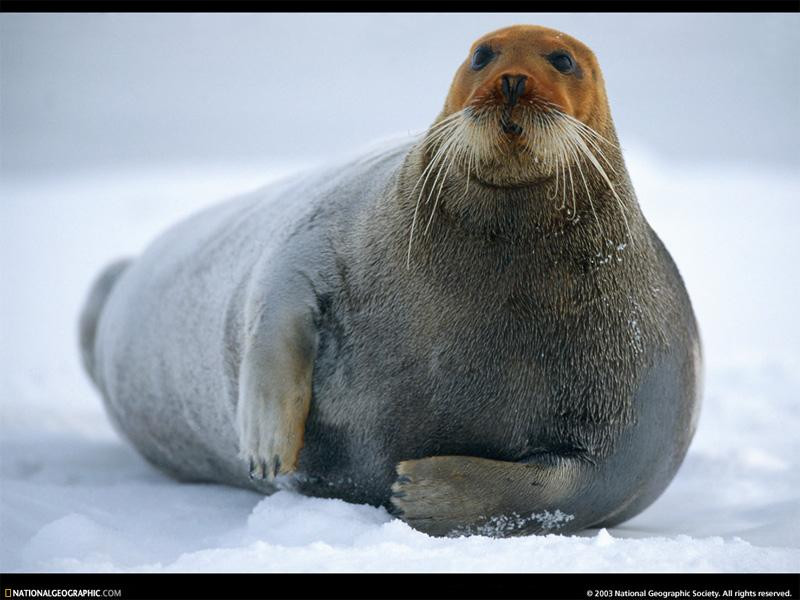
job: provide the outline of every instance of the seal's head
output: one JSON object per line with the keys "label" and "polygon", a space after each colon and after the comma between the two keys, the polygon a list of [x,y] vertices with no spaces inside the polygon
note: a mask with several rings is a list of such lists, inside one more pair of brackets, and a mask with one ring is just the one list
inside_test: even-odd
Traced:
{"label": "seal's head", "polygon": [[518,25],[491,32],[474,42],[464,63],[458,68],[441,113],[409,158],[408,205],[413,206],[406,262],[409,266],[417,222],[424,224],[423,233],[430,231],[437,213],[450,215],[447,222],[469,230],[492,233],[495,239],[519,240],[547,234],[560,235],[567,227],[574,232],[575,247],[615,245],[633,241],[626,213],[638,211],[617,140],[599,65],[592,51],[580,41],[560,32],[540,26]]}
{"label": "seal's head", "polygon": [[433,156],[439,151],[480,183],[502,187],[528,185],[552,178],[588,153],[602,153],[602,146],[609,139],[615,139],[601,72],[593,52],[581,42],[563,33],[540,26],[518,25],[488,33],[473,44],[467,58],[457,71],[442,112],[428,133],[426,140]]}

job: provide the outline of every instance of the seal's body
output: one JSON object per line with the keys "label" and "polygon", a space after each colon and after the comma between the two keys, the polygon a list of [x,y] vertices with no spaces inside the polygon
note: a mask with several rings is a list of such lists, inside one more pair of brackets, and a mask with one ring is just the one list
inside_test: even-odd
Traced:
{"label": "seal's body", "polygon": [[386,506],[413,526],[433,534],[481,533],[507,535],[614,525],[638,513],[662,492],[679,467],[695,429],[700,394],[700,345],[690,302],[672,260],[641,214],[619,150],[594,57],[579,41],[541,27],[516,27],[484,36],[458,73],[442,114],[421,141],[398,145],[317,175],[293,179],[208,210],[167,232],[130,265],[115,263],[98,281],[81,319],[84,360],[118,426],[153,463],[183,479],[218,481],[270,491],[282,480],[304,493]]}

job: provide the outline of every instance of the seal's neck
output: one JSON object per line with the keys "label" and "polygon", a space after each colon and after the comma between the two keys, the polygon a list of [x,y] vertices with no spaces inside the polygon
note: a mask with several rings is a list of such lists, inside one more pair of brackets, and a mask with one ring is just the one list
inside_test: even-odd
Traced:
{"label": "seal's neck", "polygon": [[395,244],[401,245],[407,263],[429,260],[435,254],[441,254],[442,244],[471,246],[474,251],[561,256],[572,255],[581,260],[594,255],[604,256],[610,248],[628,247],[646,241],[645,226],[621,155],[618,151],[605,155],[608,161],[603,174],[587,165],[554,175],[543,176],[531,183],[517,186],[494,186],[468,176],[456,165],[445,166],[439,173],[427,174],[425,169],[430,160],[423,144],[418,144],[408,153],[395,181],[392,197],[395,202],[388,224]]}
{"label": "seal's neck", "polygon": [[[614,175],[608,174],[617,195],[612,194],[603,178],[585,174],[586,182],[574,188],[576,209],[573,217],[554,199],[555,181],[543,181],[536,185],[507,189],[471,184],[467,190],[464,174],[452,171],[431,197],[427,200],[427,190],[420,196],[419,178],[426,165],[418,147],[409,151],[383,194],[376,196],[372,209],[358,213],[353,238],[348,242],[359,251],[352,253],[357,264],[347,272],[352,289],[359,289],[382,302],[400,302],[406,315],[426,313],[434,305],[446,311],[473,310],[482,314],[491,309],[498,323],[516,323],[518,318],[551,307],[556,315],[596,303],[622,293],[638,299],[651,297],[650,286],[663,287],[654,265],[658,264],[648,225],[640,212],[621,157],[614,165]],[[572,205],[571,189],[567,200]]]}

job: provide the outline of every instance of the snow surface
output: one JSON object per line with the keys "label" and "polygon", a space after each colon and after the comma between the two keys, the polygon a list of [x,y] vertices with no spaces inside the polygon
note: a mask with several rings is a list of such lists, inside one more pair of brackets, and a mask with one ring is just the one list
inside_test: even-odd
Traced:
{"label": "snow surface", "polygon": [[207,204],[255,187],[298,166],[243,166],[175,165],[168,168],[83,172],[23,179],[7,177],[0,183],[0,268],[2,272],[0,374],[0,571],[540,571],[606,572],[611,571],[799,571],[800,562],[800,321],[797,317],[800,204],[800,176],[794,172],[767,169],[663,164],[639,148],[627,152],[628,163],[643,209],[680,266],[701,324],[706,358],[706,394],[698,432],[681,471],[664,495],[640,516],[612,530],[588,531],[580,535],[495,539],[480,537],[437,540],[415,531],[380,509],[282,492],[266,498],[249,491],[209,484],[178,484],[151,467],[113,431],[78,361],[76,317],[90,282],[103,265],[117,257],[138,252],[165,226]]}

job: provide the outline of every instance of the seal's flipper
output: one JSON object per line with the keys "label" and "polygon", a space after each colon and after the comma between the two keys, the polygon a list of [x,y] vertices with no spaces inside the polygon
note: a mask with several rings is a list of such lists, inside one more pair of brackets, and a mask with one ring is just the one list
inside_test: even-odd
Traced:
{"label": "seal's flipper", "polygon": [[250,313],[256,315],[248,328],[249,334],[241,366],[237,412],[237,425],[239,441],[239,456],[248,464],[251,478],[272,480],[275,476],[295,471],[304,439],[304,432],[311,401],[313,367],[317,343],[313,312],[303,296],[298,297],[283,293],[278,297],[267,297]]}
{"label": "seal's flipper", "polygon": [[538,533],[566,533],[587,527],[580,515],[573,514],[582,469],[591,468],[577,459],[560,458],[547,464],[510,462],[463,456],[435,456],[416,460],[402,461],[397,466],[398,477],[392,487],[391,502],[403,520],[416,529],[433,536],[480,535],[500,537]]}
{"label": "seal's flipper", "polygon": [[97,386],[99,384],[95,372],[95,341],[99,319],[106,301],[116,282],[131,262],[129,259],[123,259],[106,266],[96,279],[81,312],[79,324],[79,333],[81,354],[84,366],[87,373]]}

